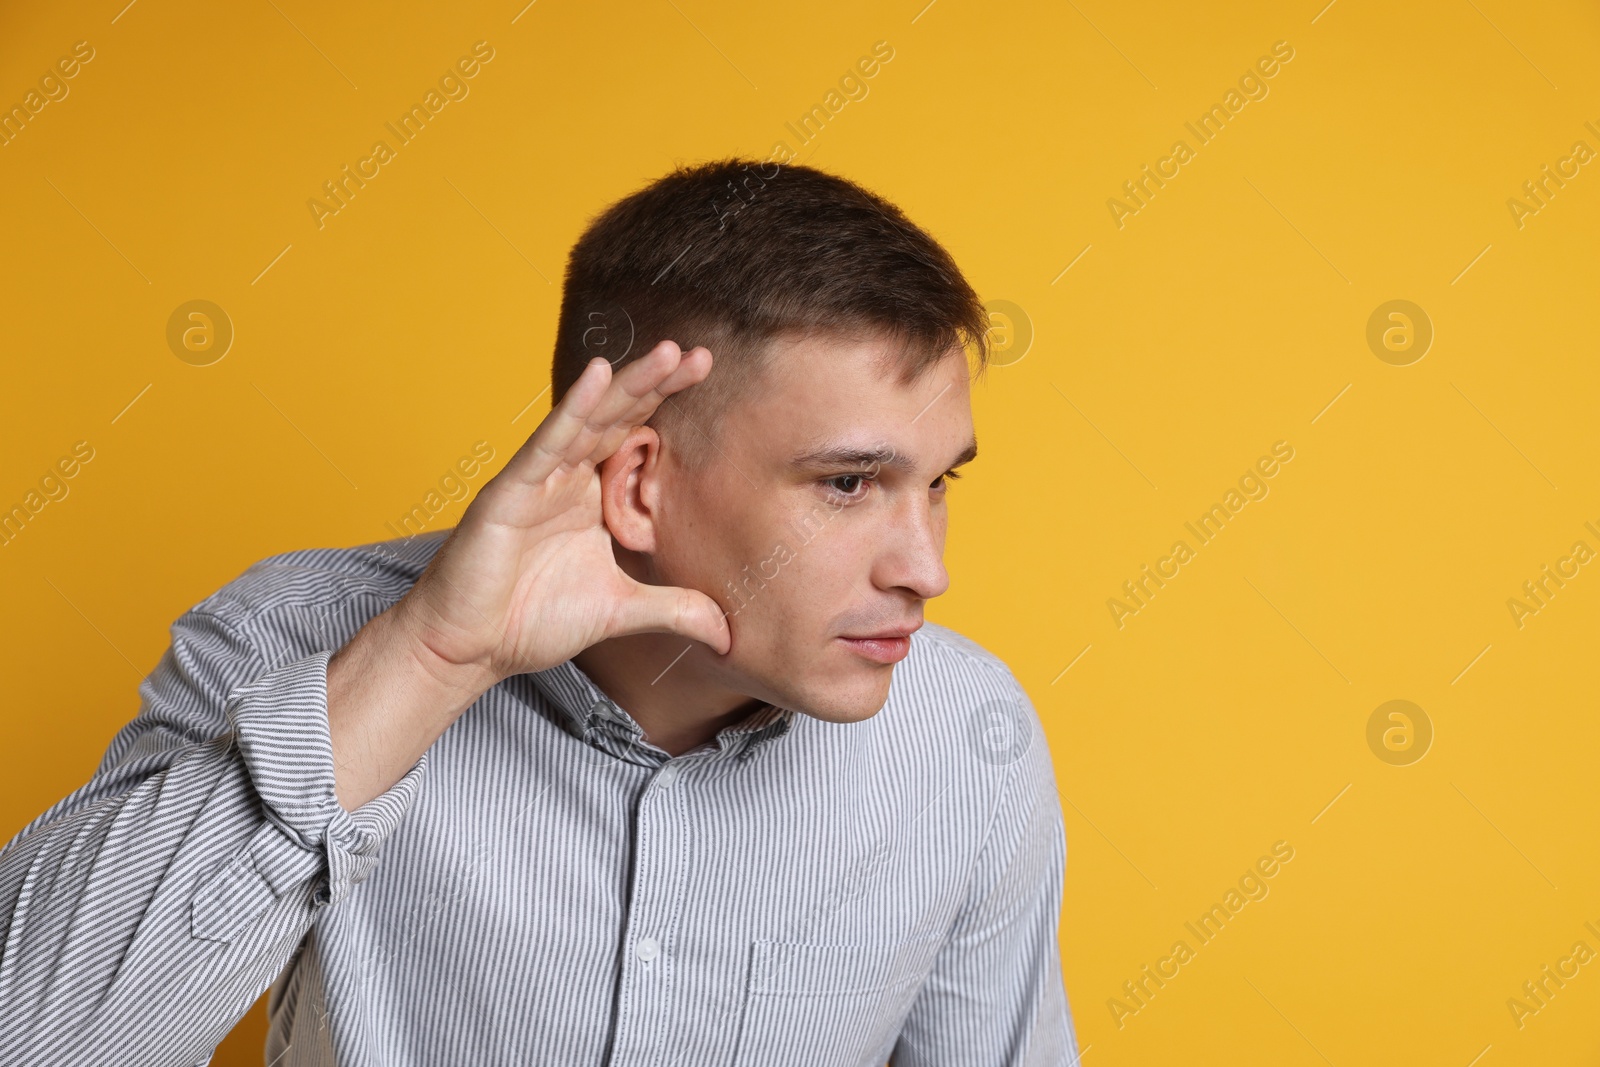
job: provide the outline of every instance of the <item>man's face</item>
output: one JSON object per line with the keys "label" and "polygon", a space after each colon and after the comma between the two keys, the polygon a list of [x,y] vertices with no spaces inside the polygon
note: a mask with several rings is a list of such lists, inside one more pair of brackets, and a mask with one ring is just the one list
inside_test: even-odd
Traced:
{"label": "man's face", "polygon": [[924,601],[944,593],[950,581],[942,560],[947,521],[947,472],[975,454],[967,358],[956,348],[908,387],[882,365],[883,340],[782,341],[773,349],[760,380],[726,411],[701,469],[687,472],[664,450],[654,570],[655,580],[705,591],[727,611],[732,643],[726,658],[697,643],[681,665],[729,689],[830,721],[855,721],[875,715],[887,698],[894,662],[904,657],[910,641],[904,635],[922,623]]}

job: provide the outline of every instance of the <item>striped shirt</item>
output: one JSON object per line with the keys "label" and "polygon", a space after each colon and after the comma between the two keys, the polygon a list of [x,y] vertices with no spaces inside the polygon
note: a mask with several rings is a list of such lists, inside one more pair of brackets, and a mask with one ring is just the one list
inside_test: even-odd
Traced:
{"label": "striped shirt", "polygon": [[352,813],[337,804],[325,697],[328,656],[413,585],[448,530],[358,547],[287,552],[256,564],[175,621],[168,650],[140,687],[141,711],[115,735],[93,779],[24,828],[0,853],[0,1064],[203,1065],[239,1017],[270,987],[266,1061],[277,1067],[544,1064],[626,1067],[785,1065],[832,1067],[1069,1067],[1078,1061],[1057,946],[1066,839],[1048,746],[1030,700],[1001,660],[953,631],[928,622],[915,635],[879,713],[858,723],[834,724],[769,705],[690,752],[670,757],[571,661],[500,682],[455,721],[395,786]]}

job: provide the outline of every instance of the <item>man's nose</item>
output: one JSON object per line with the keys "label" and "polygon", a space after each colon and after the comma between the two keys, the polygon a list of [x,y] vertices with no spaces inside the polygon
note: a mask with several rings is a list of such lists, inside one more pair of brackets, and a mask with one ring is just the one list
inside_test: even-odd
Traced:
{"label": "man's nose", "polygon": [[948,572],[943,562],[945,531],[943,517],[926,501],[913,500],[907,502],[894,517],[893,525],[886,535],[888,547],[880,561],[880,586],[884,588],[905,588],[924,601],[943,594],[950,585]]}

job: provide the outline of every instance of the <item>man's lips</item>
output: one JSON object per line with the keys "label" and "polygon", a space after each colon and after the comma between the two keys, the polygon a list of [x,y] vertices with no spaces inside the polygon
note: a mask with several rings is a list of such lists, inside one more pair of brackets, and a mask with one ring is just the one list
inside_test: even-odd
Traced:
{"label": "man's lips", "polygon": [[841,635],[840,639],[853,651],[867,659],[880,663],[891,664],[902,660],[909,653],[910,635],[920,628],[923,623],[917,623],[885,628],[868,635]]}

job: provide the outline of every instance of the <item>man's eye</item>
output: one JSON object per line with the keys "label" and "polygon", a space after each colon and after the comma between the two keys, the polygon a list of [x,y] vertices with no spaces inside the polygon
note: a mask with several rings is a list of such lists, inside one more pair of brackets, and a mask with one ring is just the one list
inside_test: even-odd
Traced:
{"label": "man's eye", "polygon": [[834,491],[835,495],[853,498],[859,495],[867,482],[864,476],[857,474],[847,474],[833,477],[825,480],[824,484]]}

